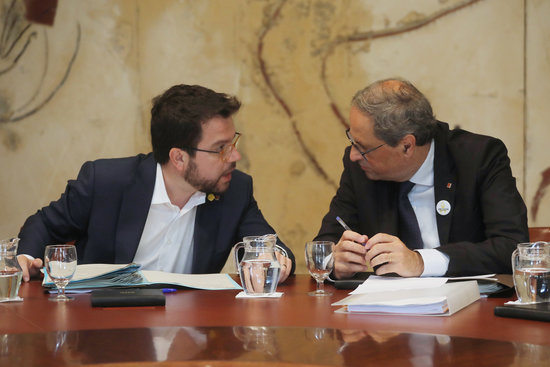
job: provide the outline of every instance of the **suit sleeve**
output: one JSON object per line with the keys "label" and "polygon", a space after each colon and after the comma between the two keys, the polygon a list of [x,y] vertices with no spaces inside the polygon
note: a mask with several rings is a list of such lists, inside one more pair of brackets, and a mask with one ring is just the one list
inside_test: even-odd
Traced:
{"label": "suit sleeve", "polygon": [[338,242],[344,232],[344,228],[335,220],[338,215],[353,231],[362,232],[359,228],[359,222],[357,210],[357,202],[356,195],[352,186],[352,182],[350,170],[349,152],[349,148],[344,152],[343,163],[344,169],[341,176],[339,187],[335,195],[332,199],[330,204],[329,211],[323,218],[320,229],[314,240],[318,241],[323,240]]}
{"label": "suit sleeve", "polygon": [[[511,273],[511,255],[518,243],[528,241],[527,209],[516,187],[516,181],[512,174],[506,148],[500,140],[493,139],[483,153],[482,163],[477,171],[476,184],[478,197],[470,197],[479,203],[485,235],[483,241],[479,242],[453,241],[436,249],[450,256],[450,260],[447,275],[451,276],[471,274],[498,273]],[[469,228],[462,228],[464,232]]]}
{"label": "suit sleeve", "polygon": [[[276,232],[268,223],[261,212],[253,195],[253,188],[252,177],[248,182],[247,188],[248,204],[241,218],[238,231],[238,238],[242,240],[243,237],[256,235],[276,233]],[[292,268],[290,274],[294,273],[296,264],[295,257],[291,249],[286,246],[277,235],[277,244],[282,247],[287,251],[288,256],[292,261]]]}
{"label": "suit sleeve", "polygon": [[27,254],[42,259],[45,246],[49,244],[64,243],[76,240],[86,232],[92,199],[93,191],[94,172],[93,163],[87,161],[82,167],[76,180],[69,180],[65,191],[58,200],[39,210],[28,218],[23,225],[19,234],[20,242],[18,249],[18,254]]}

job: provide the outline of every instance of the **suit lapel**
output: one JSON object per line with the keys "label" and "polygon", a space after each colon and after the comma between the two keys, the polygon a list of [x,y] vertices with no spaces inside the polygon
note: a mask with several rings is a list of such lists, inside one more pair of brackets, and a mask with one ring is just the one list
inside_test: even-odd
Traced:
{"label": "suit lapel", "polygon": [[377,222],[378,220],[377,232],[385,233],[397,236],[398,235],[398,231],[397,190],[399,183],[384,181],[376,181],[374,183],[376,188],[375,191],[377,193],[376,198],[377,203],[376,214]]}
{"label": "suit lapel", "polygon": [[371,237],[378,233],[386,233],[396,235],[398,226],[397,204],[396,183],[388,181],[375,181],[368,179],[357,163],[349,161],[349,156],[351,147],[347,147],[345,154],[347,162],[350,166],[351,176],[349,184],[353,186],[356,202],[358,226],[360,232]]}
{"label": "suit lapel", "polygon": [[115,263],[128,263],[132,261],[135,255],[144,227],[148,214],[152,198],[156,174],[156,162],[151,154],[139,164],[135,178],[123,193],[115,240]]}
{"label": "suit lapel", "polygon": [[203,273],[208,272],[209,266],[212,257],[215,252],[217,241],[217,233],[223,233],[219,229],[222,211],[220,209],[223,199],[223,195],[217,200],[209,201],[208,198],[204,204],[198,206],[196,214],[194,236],[192,273]]}
{"label": "suit lapel", "polygon": [[454,163],[450,157],[447,147],[446,138],[446,128],[444,131],[438,130],[435,140],[434,169],[434,193],[436,216],[440,244],[444,245],[448,243],[451,224],[454,213],[456,186],[457,185],[456,174],[454,167]]}

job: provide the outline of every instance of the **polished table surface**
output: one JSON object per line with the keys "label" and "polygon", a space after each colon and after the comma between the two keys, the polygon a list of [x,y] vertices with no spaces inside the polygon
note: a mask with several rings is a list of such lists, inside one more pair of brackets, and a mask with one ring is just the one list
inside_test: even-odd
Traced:
{"label": "polished table surface", "polygon": [[235,299],[236,291],[181,290],[166,295],[166,307],[91,308],[89,294],[74,295],[75,300],[64,304],[49,301],[39,282],[35,281],[21,285],[20,295],[25,301],[17,303],[0,303],[0,365],[69,365],[73,364],[140,365],[161,361],[162,365],[201,365],[220,366],[243,365],[288,365],[366,365],[370,364],[399,365],[517,365],[550,364],[550,323],[498,317],[493,314],[494,307],[510,300],[506,298],[489,298],[481,299],[450,317],[424,316],[355,315],[334,312],[337,308],[330,304],[347,296],[347,291],[334,289],[329,283],[325,288],[335,293],[330,297],[311,297],[306,293],[316,287],[309,275],[296,275],[277,288],[285,294],[280,299]]}

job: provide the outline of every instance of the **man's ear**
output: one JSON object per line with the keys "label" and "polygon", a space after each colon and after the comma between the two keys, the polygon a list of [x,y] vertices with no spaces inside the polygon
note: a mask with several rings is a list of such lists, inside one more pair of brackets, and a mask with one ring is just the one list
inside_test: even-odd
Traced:
{"label": "man's ear", "polygon": [[186,167],[189,160],[189,156],[188,153],[181,149],[177,148],[171,148],[169,152],[169,162],[172,166],[178,170],[184,170]]}
{"label": "man's ear", "polygon": [[416,139],[414,135],[410,134],[409,134],[402,138],[401,143],[403,147],[403,150],[404,154],[409,155],[413,153],[416,146]]}

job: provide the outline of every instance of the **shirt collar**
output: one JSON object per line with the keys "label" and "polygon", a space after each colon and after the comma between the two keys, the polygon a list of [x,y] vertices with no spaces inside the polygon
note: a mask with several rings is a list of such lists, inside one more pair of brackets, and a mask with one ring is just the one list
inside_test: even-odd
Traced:
{"label": "shirt collar", "polygon": [[[163,176],[161,166],[158,162],[157,165],[155,183],[151,204],[171,204],[170,200],[167,193]],[[184,207],[192,207],[197,206],[204,203],[206,199],[206,195],[204,192],[196,191],[190,198]]]}
{"label": "shirt collar", "polygon": [[434,157],[434,139],[430,143],[430,148],[427,156],[420,168],[417,171],[411,178],[409,181],[413,182],[415,184],[427,186],[434,186],[434,171],[433,167]]}

